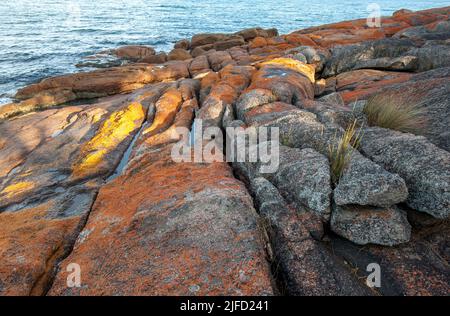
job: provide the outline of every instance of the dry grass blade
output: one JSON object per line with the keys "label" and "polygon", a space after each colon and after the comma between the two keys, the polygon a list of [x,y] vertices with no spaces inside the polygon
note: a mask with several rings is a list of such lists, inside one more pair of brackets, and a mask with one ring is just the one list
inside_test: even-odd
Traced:
{"label": "dry grass blade", "polygon": [[357,149],[360,143],[362,135],[360,129],[357,133],[357,121],[355,120],[353,124],[349,125],[341,137],[335,136],[332,142],[329,146],[329,154],[331,174],[332,180],[334,184],[337,184],[343,172],[347,166],[350,160],[353,149]]}
{"label": "dry grass blade", "polygon": [[424,133],[423,132],[427,122],[426,115],[426,109],[416,103],[412,102],[406,98],[387,94],[380,94],[370,97],[364,109],[369,125],[392,129],[394,130],[416,134]]}

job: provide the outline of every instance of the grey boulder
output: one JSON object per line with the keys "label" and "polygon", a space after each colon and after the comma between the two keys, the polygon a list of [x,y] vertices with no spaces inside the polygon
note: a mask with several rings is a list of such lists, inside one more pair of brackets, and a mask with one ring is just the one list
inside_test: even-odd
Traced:
{"label": "grey boulder", "polygon": [[411,231],[411,227],[408,222],[406,212],[394,206],[389,208],[380,209],[372,208],[366,208],[351,206],[342,207],[337,205],[333,210],[331,218],[331,228],[333,232],[359,245],[374,244],[388,246],[393,246],[410,241]]}
{"label": "grey boulder", "polygon": [[406,203],[415,210],[427,213],[437,218],[444,219],[449,217],[450,211],[450,153],[432,144],[424,137],[376,127],[373,127],[365,129],[360,148],[363,154],[389,171],[398,174],[405,180],[409,193]]}
{"label": "grey boulder", "polygon": [[355,150],[350,159],[348,166],[344,171],[334,192],[334,200],[337,205],[353,204],[386,207],[405,201],[408,196],[408,191],[404,180],[399,175],[388,172],[378,165],[365,157]]}

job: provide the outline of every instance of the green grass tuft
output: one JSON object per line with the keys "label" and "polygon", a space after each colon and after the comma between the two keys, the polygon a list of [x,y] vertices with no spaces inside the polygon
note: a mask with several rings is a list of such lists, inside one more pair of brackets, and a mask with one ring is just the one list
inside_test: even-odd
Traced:
{"label": "green grass tuft", "polygon": [[426,112],[425,108],[415,103],[410,101],[405,97],[401,97],[388,94],[379,94],[369,98],[367,103],[364,108],[364,113],[366,114],[369,126],[376,126],[409,133],[418,134],[422,134],[427,125]]}
{"label": "green grass tuft", "polygon": [[331,174],[332,180],[335,185],[339,182],[339,180],[348,164],[350,160],[353,149],[357,149],[359,147],[362,135],[361,134],[361,130],[358,131],[357,126],[357,119],[352,123],[354,124],[349,125],[341,137],[335,136],[332,142],[329,146],[329,155]]}

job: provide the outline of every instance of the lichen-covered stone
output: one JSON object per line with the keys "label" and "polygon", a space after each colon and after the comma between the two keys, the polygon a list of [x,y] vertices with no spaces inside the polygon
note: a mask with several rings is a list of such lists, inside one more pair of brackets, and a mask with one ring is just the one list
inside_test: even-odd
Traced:
{"label": "lichen-covered stone", "polygon": [[271,180],[289,202],[294,202],[310,210],[325,220],[329,220],[330,213],[331,185],[329,163],[327,158],[310,148],[301,149],[280,146],[280,165],[278,169],[275,173],[269,173],[264,176]]}
{"label": "lichen-covered stone", "polygon": [[61,260],[71,251],[74,242],[83,227],[98,189],[98,184],[92,183],[67,189],[57,188],[52,197],[41,196],[30,203],[17,204],[9,209],[0,213],[0,258],[0,295],[7,296],[44,295],[51,284],[55,266]]}
{"label": "lichen-covered stone", "polygon": [[373,244],[389,246],[393,246],[410,241],[411,227],[407,219],[406,212],[394,206],[386,208],[380,209],[368,207],[352,206],[337,206],[333,208],[330,225],[333,232],[359,245]]}
{"label": "lichen-covered stone", "polygon": [[339,182],[334,191],[334,200],[337,205],[355,204],[362,205],[366,205],[384,207],[388,207],[405,201],[408,196],[408,191],[404,180],[399,175],[388,172],[378,165],[360,154],[359,152],[353,151],[348,164],[342,175],[339,179]]}
{"label": "lichen-covered stone", "polygon": [[361,142],[361,150],[365,155],[391,172],[397,173],[405,180],[409,193],[406,203],[412,208],[416,210],[428,213],[437,218],[448,218],[450,211],[450,171],[448,167],[450,164],[450,153],[437,147],[431,143],[424,137],[413,135],[376,127],[371,127],[364,130],[364,137]]}
{"label": "lichen-covered stone", "polygon": [[[226,163],[201,164],[173,162],[170,156],[171,145],[143,155],[121,176],[101,189],[88,222],[69,257],[63,262],[50,291],[50,295],[247,295],[269,295],[273,293],[271,284],[269,268],[265,258],[253,203],[244,186],[235,179]],[[78,262],[83,272],[83,287],[69,289],[66,285],[67,272],[63,269],[69,262]]]}

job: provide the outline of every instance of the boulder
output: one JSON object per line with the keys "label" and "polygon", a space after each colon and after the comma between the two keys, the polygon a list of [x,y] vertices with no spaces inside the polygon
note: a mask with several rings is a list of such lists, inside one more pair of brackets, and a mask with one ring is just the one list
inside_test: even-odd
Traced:
{"label": "boulder", "polygon": [[122,59],[128,59],[134,61],[136,61],[144,58],[150,56],[155,55],[155,50],[151,47],[139,45],[130,45],[126,46],[123,46],[112,50],[111,53]]}
{"label": "boulder", "polygon": [[360,70],[355,70],[342,73],[335,77],[330,77],[326,82],[335,80],[335,89],[338,91],[345,103],[348,103],[366,99],[371,95],[377,93],[383,88],[395,85],[399,83],[408,82],[413,75],[408,73],[401,72],[385,71],[369,69],[362,69]]}
{"label": "boulder", "polygon": [[315,66],[315,70],[318,74],[319,73],[323,70],[323,68],[327,61],[330,57],[330,53],[326,50],[321,49],[312,47],[310,46],[300,46],[293,49],[286,51],[287,53],[291,53],[295,52],[300,53],[305,56],[306,59],[308,64],[316,65]]}
{"label": "boulder", "polygon": [[[249,125],[260,125],[266,122],[270,122],[277,119],[285,116],[290,113],[294,113],[298,112],[298,108],[292,105],[286,103],[280,102],[275,102],[271,103],[267,103],[256,107],[254,107],[250,110],[245,112],[244,117],[244,121]],[[256,89],[251,91],[258,91]]]}
{"label": "boulder", "polygon": [[236,46],[241,46],[245,44],[245,40],[240,36],[234,36],[236,37],[231,37],[231,38],[224,41],[221,41],[215,42],[213,48],[218,51],[223,51]]}
{"label": "boulder", "polygon": [[317,47],[317,45],[311,38],[306,35],[301,34],[291,33],[292,34],[285,35],[284,38],[287,42],[296,46],[316,47]]}
{"label": "boulder", "polygon": [[400,31],[393,35],[394,38],[406,38],[411,39],[416,41],[439,40],[446,40],[450,38],[450,21],[439,21],[427,25],[423,25],[407,28]]}
{"label": "boulder", "polygon": [[318,101],[320,102],[327,103],[331,105],[340,106],[345,106],[344,101],[341,95],[341,94],[334,92],[335,93],[331,93],[319,98]]}
{"label": "boulder", "polygon": [[0,108],[0,118],[4,118],[32,111],[36,109],[41,109],[79,99],[97,98],[115,94],[130,92],[151,83],[190,77],[186,61],[174,61],[159,65],[134,64],[125,66],[67,75],[45,79],[38,83],[30,85],[19,90],[15,96],[20,102]]}
{"label": "boulder", "polygon": [[221,79],[214,84],[212,86],[208,95],[204,99],[201,109],[197,112],[197,118],[203,120],[203,127],[212,126],[220,126],[226,106],[234,104],[237,99],[240,92],[247,87],[250,80],[251,72],[251,68],[244,66],[235,66],[229,65],[221,70],[220,73]]}
{"label": "boulder", "polygon": [[449,14],[447,6],[443,8],[439,8],[419,11],[414,12],[406,9],[402,9],[397,11],[393,13],[393,19],[405,22],[411,26],[416,26],[420,25],[429,24],[433,22],[441,20],[445,20],[447,15]]}
{"label": "boulder", "polygon": [[278,36],[278,30],[274,28],[265,30],[261,28],[257,27],[253,28],[245,29],[235,33],[237,35],[241,36],[247,41],[251,40],[257,37],[265,37],[263,38]]}
{"label": "boulder", "polygon": [[190,48],[190,41],[187,39],[183,39],[179,41],[178,41],[174,44],[174,48],[176,49],[180,49],[189,50]]}
{"label": "boulder", "polygon": [[[304,100],[301,102],[296,103],[296,107],[314,113],[317,117],[318,121],[326,126],[330,127],[337,126],[346,129],[356,121],[361,125],[367,125],[367,120],[361,109],[356,107],[355,103],[351,104],[352,108],[350,108],[347,106],[339,106],[335,104],[325,103],[319,101],[311,100]],[[359,104],[366,101],[361,101],[356,104]]]}
{"label": "boulder", "polygon": [[351,206],[337,206],[333,208],[331,216],[331,228],[333,232],[359,245],[374,244],[388,246],[392,246],[408,242],[411,235],[411,228],[408,222],[406,212],[394,206],[380,209],[367,207]]}
{"label": "boulder", "polygon": [[187,50],[178,48],[176,48],[169,52],[169,53],[167,57],[169,61],[172,60],[187,60],[192,58],[191,54]]}
{"label": "boulder", "polygon": [[264,47],[268,45],[267,40],[266,38],[258,36],[251,40],[250,45],[249,43],[249,48],[252,49]]}
{"label": "boulder", "polygon": [[167,54],[163,52],[157,54],[148,56],[143,58],[140,60],[139,61],[140,63],[157,64],[161,64],[166,62],[167,60]]}
{"label": "boulder", "polygon": [[366,205],[384,207],[388,207],[405,201],[408,196],[408,191],[404,180],[396,174],[392,174],[363,156],[356,151],[353,151],[348,165],[339,180],[339,182],[334,191],[334,200],[337,205],[355,204],[360,205]]}
{"label": "boulder", "polygon": [[[399,57],[406,53],[417,44],[408,39],[397,39],[389,38],[374,41],[364,42],[365,43],[337,47],[331,50],[332,57],[327,63],[324,69],[323,76],[328,77],[351,70],[362,68],[366,68],[370,68],[370,64],[366,67],[365,67],[365,63],[371,63],[370,60],[384,58],[382,60],[386,66],[384,69],[389,69],[389,63],[391,59]],[[400,70],[401,64],[392,62],[395,66],[399,66],[396,70]]]}
{"label": "boulder", "polygon": [[208,44],[212,44],[219,41],[223,41],[227,39],[229,37],[225,34],[215,33],[206,33],[202,34],[198,34],[193,36],[191,40],[191,49],[193,49],[199,46],[207,45]]}
{"label": "boulder", "polygon": [[419,48],[415,48],[411,49],[408,53],[416,57],[417,61],[417,65],[415,69],[419,72],[425,71],[438,68],[445,67],[450,67],[450,41],[442,42],[428,41],[425,45]]}
{"label": "boulder", "polygon": [[366,156],[389,171],[398,174],[405,180],[409,193],[406,203],[415,210],[427,213],[437,218],[445,219],[449,217],[450,211],[450,171],[448,167],[450,163],[450,153],[437,147],[421,136],[417,136],[413,135],[376,127],[372,127],[364,129],[364,136],[361,141],[361,151]]}
{"label": "boulder", "polygon": [[217,51],[213,50],[215,51],[208,52],[207,57],[212,70],[217,71],[219,71],[226,66],[231,64],[235,64],[229,52],[225,51]]}
{"label": "boulder", "polygon": [[206,73],[210,71],[210,67],[208,59],[206,56],[202,55],[202,56],[195,57],[191,62],[189,66],[189,71],[192,77],[194,77],[199,74]]}
{"label": "boulder", "polygon": [[293,202],[305,208],[319,216],[325,221],[329,220],[330,214],[331,185],[329,165],[328,159],[311,148],[300,149],[281,146],[279,154],[280,164],[278,170],[274,173],[264,174],[278,189],[285,197],[288,202]]}
{"label": "boulder", "polygon": [[245,114],[252,109],[259,106],[276,101],[276,97],[270,90],[262,89],[254,89],[247,92],[242,93],[236,103],[235,108],[236,106],[237,117],[242,120],[246,119],[245,118]]}
{"label": "boulder", "polygon": [[204,55],[206,54],[208,50],[205,50],[205,49],[201,47],[197,47],[192,50],[191,51],[190,53],[193,58],[195,58],[199,56]]}
{"label": "boulder", "polygon": [[313,99],[314,95],[314,88],[313,84],[314,80],[314,71],[305,64],[289,58],[283,59],[271,60],[259,65],[259,71],[252,77],[252,81],[248,89],[248,90],[257,89],[263,89],[270,90],[276,97],[278,101],[293,104],[298,100],[309,99]]}

